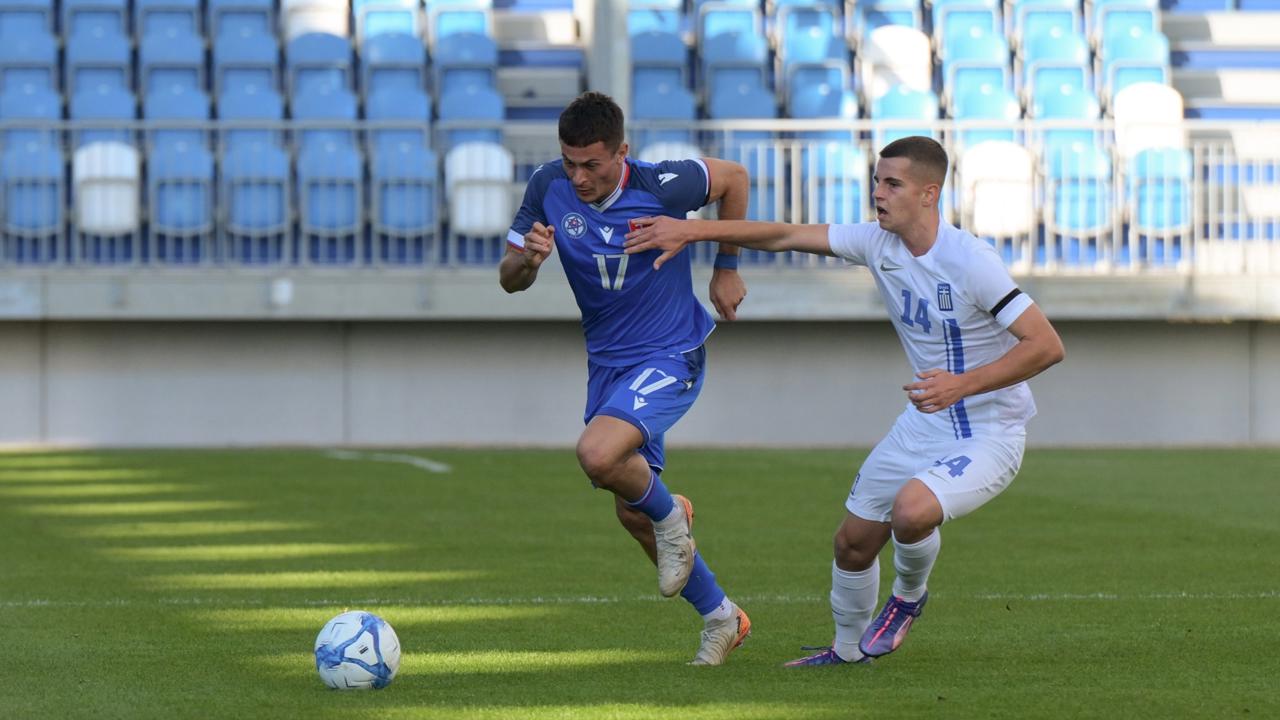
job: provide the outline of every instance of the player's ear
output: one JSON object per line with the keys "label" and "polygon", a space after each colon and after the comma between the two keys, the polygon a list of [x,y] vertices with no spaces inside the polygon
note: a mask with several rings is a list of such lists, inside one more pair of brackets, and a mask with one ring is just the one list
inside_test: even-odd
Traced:
{"label": "player's ear", "polygon": [[629,150],[629,145],[625,141],[620,144],[618,151],[619,158],[624,159],[627,157]]}

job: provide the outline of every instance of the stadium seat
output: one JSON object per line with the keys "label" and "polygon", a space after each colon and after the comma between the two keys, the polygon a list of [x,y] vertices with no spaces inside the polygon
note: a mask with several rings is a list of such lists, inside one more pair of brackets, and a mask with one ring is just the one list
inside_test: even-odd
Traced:
{"label": "stadium seat", "polygon": [[1148,148],[1137,153],[1129,162],[1126,175],[1126,186],[1132,229],[1141,234],[1187,230],[1191,223],[1191,184],[1193,163],[1190,150],[1180,148]]}
{"label": "stadium seat", "polygon": [[723,33],[738,33],[754,37],[763,37],[763,19],[758,7],[729,2],[707,2],[701,4],[698,9],[696,32],[697,47],[701,51],[707,40]]}
{"label": "stadium seat", "polygon": [[1040,131],[1041,143],[1047,156],[1052,156],[1058,146],[1097,146],[1101,140],[1098,130],[1092,127],[1101,115],[1100,103],[1091,92],[1067,85],[1056,88],[1039,88],[1034,98],[1029,115],[1037,120],[1056,121],[1076,120],[1080,122],[1080,127],[1050,127]]}
{"label": "stadium seat", "polygon": [[785,95],[790,89],[790,79],[798,65],[826,64],[833,61],[850,68],[849,49],[843,36],[823,34],[818,28],[809,28],[798,35],[794,34],[785,36],[776,56],[776,68],[775,77],[780,82],[779,91]]}
{"label": "stadium seat", "polygon": [[[0,95],[0,119],[9,127],[3,131],[3,147],[10,147],[36,143],[48,145],[62,145],[58,140],[58,132],[52,126],[62,119],[62,96],[58,93],[39,84],[6,88]],[[21,121],[32,121],[25,126],[21,125]]]}
{"label": "stadium seat", "polygon": [[683,31],[683,0],[651,0],[644,2],[633,1],[629,3],[627,18],[627,31],[629,36],[652,32],[657,32],[677,34]]}
{"label": "stadium seat", "polygon": [[498,65],[498,48],[493,39],[483,34],[458,32],[444,37],[436,45],[434,59],[436,78],[435,86],[437,95],[441,97],[455,91],[462,91],[471,87],[496,89],[496,69]]}
{"label": "stadium seat", "polygon": [[214,222],[214,158],[202,144],[171,142],[155,148],[148,154],[148,218],[152,235],[151,247],[156,261],[166,263],[196,263],[210,259]]}
{"label": "stadium seat", "polygon": [[275,0],[207,0],[208,25],[210,36],[216,40],[226,34],[275,38],[276,34]]}
{"label": "stadium seat", "polygon": [[933,86],[932,68],[933,64],[929,38],[922,32],[914,28],[898,26],[884,26],[876,29],[864,39],[857,57],[857,76],[860,80],[865,104],[869,105],[896,85],[923,92],[932,92]]}
{"label": "stadium seat", "polygon": [[285,152],[273,143],[241,143],[229,146],[222,158],[219,188],[219,200],[225,214],[225,236],[224,257],[248,264],[277,263],[290,260],[287,241],[292,218],[289,159]]}
{"label": "stadium seat", "polygon": [[784,5],[776,8],[773,23],[773,31],[778,52],[784,58],[798,53],[803,56],[806,45],[810,43],[818,44],[825,50],[827,39],[839,39],[843,44],[843,29],[838,11],[835,7],[819,4],[807,4],[803,5]]}
{"label": "stadium seat", "polygon": [[[143,102],[143,116],[146,120],[156,122],[161,128],[148,128],[148,147],[158,147],[169,144],[209,146],[209,139],[206,130],[188,126],[208,122],[210,115],[210,100],[202,90],[179,85],[154,89],[145,96]],[[164,127],[166,121],[189,127]]]}
{"label": "stadium seat", "polygon": [[439,219],[436,213],[439,199],[437,159],[433,151],[422,145],[409,142],[381,142],[376,147],[370,167],[372,216],[371,224],[375,239],[375,256],[380,262],[393,264],[408,263],[418,264],[435,258],[432,244],[439,234]]}
{"label": "stadium seat", "polygon": [[480,237],[505,234],[514,213],[511,185],[514,179],[514,161],[510,152],[500,145],[493,143],[470,141],[459,144],[448,151],[445,160],[445,179],[451,233],[467,236]]}
{"label": "stadium seat", "polygon": [[1113,207],[1112,165],[1110,155],[1103,149],[1094,145],[1072,145],[1060,144],[1046,150],[1045,159],[1046,202],[1045,213],[1046,231],[1053,239],[1057,251],[1049,254],[1052,260],[1072,265],[1091,265],[1099,260],[1097,238],[1111,231]]}
{"label": "stadium seat", "polygon": [[202,91],[205,86],[205,64],[203,38],[190,34],[175,32],[171,34],[167,32],[147,34],[140,43],[138,56],[139,70],[139,92],[145,94],[155,90],[166,90],[173,87],[180,87]]}
{"label": "stadium seat", "polygon": [[357,149],[352,145],[327,140],[303,145],[298,154],[297,169],[300,226],[306,261],[322,264],[348,264],[361,257],[359,241],[363,224],[363,162]]}
{"label": "stadium seat", "polygon": [[62,259],[61,242],[65,220],[65,200],[64,159],[59,145],[31,139],[20,143],[6,142],[0,161],[0,180],[3,184],[4,235],[7,256],[20,262],[43,263]]}
{"label": "stadium seat", "polygon": [[369,96],[366,105],[366,114],[370,127],[368,135],[371,147],[370,154],[375,155],[379,149],[386,147],[398,147],[404,144],[424,148],[430,145],[431,100],[421,89],[388,89]]}
{"label": "stadium seat", "polygon": [[361,65],[362,73],[361,92],[366,98],[381,91],[399,90],[412,91],[423,91],[426,86],[426,66],[425,47],[417,36],[403,34],[378,34],[366,38],[361,48]]}
{"label": "stadium seat", "polygon": [[802,221],[808,223],[855,223],[865,221],[868,212],[867,157],[861,148],[853,142],[828,140],[804,145],[801,151],[801,177],[805,190],[802,194],[806,204]]}
{"label": "stadium seat", "polygon": [[349,19],[350,13],[349,0],[282,0],[280,5],[281,33],[286,45],[301,37],[311,34],[328,35],[349,39],[351,32]]}
{"label": "stadium seat", "polygon": [[497,144],[501,142],[502,134],[501,124],[505,117],[505,106],[502,96],[495,90],[483,87],[470,86],[445,94],[439,101],[439,120],[443,123],[454,123],[454,127],[444,128],[444,143],[446,148],[470,142],[485,142]]}
{"label": "stadium seat", "polygon": [[1006,13],[1006,36],[1010,38],[1011,46],[1017,48],[1020,52],[1026,38],[1046,33],[1055,28],[1065,34],[1084,34],[1084,28],[1078,0],[1013,0],[1012,9]]}
{"label": "stadium seat", "polygon": [[352,64],[352,48],[347,38],[321,33],[310,33],[294,38],[285,47],[287,70],[287,91],[291,97],[323,87],[353,89]]}
{"label": "stadium seat", "polygon": [[633,93],[640,92],[641,88],[652,87],[667,84],[683,87],[688,87],[688,49],[677,34],[657,31],[648,31],[631,35],[632,83]]}
{"label": "stadium seat", "polygon": [[46,32],[33,32],[25,35],[13,37],[4,37],[0,45],[0,92],[26,85],[34,85],[57,91],[59,86],[58,73],[58,44],[56,38]]}
{"label": "stadium seat", "polygon": [[998,17],[998,0],[934,0],[931,7],[933,38],[939,58],[945,60],[949,55],[951,45],[954,39],[968,35],[974,30],[994,35],[1000,32]]}
{"label": "stadium seat", "polygon": [[226,90],[218,97],[217,112],[222,128],[221,146],[228,148],[244,145],[266,144],[279,145],[282,140],[280,124],[284,116],[284,101],[275,90],[252,85],[244,88]]}
{"label": "stadium seat", "polygon": [[[954,116],[961,128],[958,133],[959,145],[966,148],[991,141],[1016,142],[1017,132],[1009,126],[1016,126],[1021,118],[1021,106],[1015,95],[1002,87],[984,85],[970,90],[955,99]],[[965,130],[964,121],[980,121],[988,124],[995,122],[999,127],[971,128]]]}
{"label": "stadium seat", "polygon": [[1114,96],[1110,109],[1115,121],[1115,143],[1119,160],[1125,165],[1141,151],[1150,148],[1178,148],[1187,147],[1187,132],[1184,120],[1182,96],[1170,86],[1159,83],[1136,83],[1125,88]]}
{"label": "stadium seat", "polygon": [[72,157],[72,208],[75,214],[75,248],[72,253],[80,259],[103,264],[136,261],[138,257],[137,247],[141,225],[141,156],[131,144],[112,141],[95,141],[79,147]]}
{"label": "stadium seat", "polygon": [[[660,143],[682,143],[688,145],[693,143],[693,133],[689,125],[697,116],[696,101],[692,93],[682,86],[666,84],[637,87],[633,98],[632,125],[630,132],[633,145],[642,150],[648,146]],[[645,121],[654,121],[667,124],[667,127],[646,127]]]}
{"label": "stadium seat", "polygon": [[372,38],[388,35],[408,35],[414,37],[421,45],[423,34],[422,3],[418,0],[353,0],[352,9],[356,24],[356,40],[362,46]]}
{"label": "stadium seat", "polygon": [[1099,75],[1103,84],[1103,97],[1106,101],[1115,93],[1134,83],[1143,82],[1168,83],[1170,75],[1170,51],[1168,39],[1160,33],[1153,33],[1134,27],[1124,33],[1107,36],[1099,54],[1100,68]]}
{"label": "stadium seat", "polygon": [[789,117],[807,119],[829,118],[852,119],[858,116],[857,98],[851,89],[852,80],[849,65],[838,61],[832,61],[824,64],[801,64],[793,67],[791,76],[787,82],[787,96],[786,113]]}
{"label": "stadium seat", "polygon": [[133,90],[132,55],[130,42],[124,35],[109,33],[97,28],[69,38],[66,42],[65,76],[63,86],[68,94],[73,95],[80,91],[104,84],[122,90]]}
{"label": "stadium seat", "polygon": [[280,91],[279,69],[280,65],[279,46],[274,36],[253,35],[246,25],[240,25],[237,30],[227,30],[214,40],[212,57],[214,93],[220,96],[227,91],[242,91],[250,87],[265,90]]}
{"label": "stadium seat", "polygon": [[652,143],[643,149],[637,157],[641,162],[656,163],[668,160],[678,160],[702,158],[705,154],[698,146],[687,143],[669,142]]}
{"label": "stadium seat", "polygon": [[150,35],[165,34],[203,37],[203,29],[201,21],[200,0],[134,0],[134,34],[139,40]]}
{"label": "stadium seat", "polygon": [[1054,86],[1069,84],[1081,89],[1092,89],[1091,74],[1089,65],[1090,53],[1087,42],[1082,35],[1065,33],[1059,28],[1052,28],[1039,34],[1025,38],[1022,49],[1019,75],[1023,96],[1029,103],[1039,83]]}
{"label": "stadium seat", "polygon": [[[747,220],[780,221],[783,211],[783,198],[777,182],[780,168],[784,166],[785,158],[772,133],[765,131],[735,131],[728,132],[724,142],[723,157],[741,163],[748,171],[750,182]],[[779,115],[775,96],[769,91],[750,82],[714,87],[709,103],[709,114],[712,119],[772,119]],[[764,257],[749,251],[743,256],[754,261]]]}
{"label": "stadium seat", "polygon": [[908,120],[925,121],[925,124],[909,127],[902,127],[896,124],[892,127],[886,127],[878,122],[873,133],[874,150],[878,152],[880,148],[899,138],[915,135],[927,136],[937,138],[939,132],[929,125],[938,119],[939,104],[937,96],[930,90],[921,91],[904,85],[900,85],[872,101],[870,117],[875,120],[902,121]]}
{"label": "stadium seat", "polygon": [[[109,85],[100,85],[78,92],[72,96],[69,106],[69,119],[87,121],[125,121],[131,123],[135,121],[137,112],[136,99],[131,92]],[[87,143],[102,142],[113,142],[131,144],[135,142],[132,130],[108,126],[118,123],[110,123],[106,126],[100,122],[98,125],[81,129],[73,133],[73,147],[79,147]]]}
{"label": "stadium seat", "polygon": [[483,35],[493,37],[492,3],[488,0],[437,0],[428,4],[428,35],[432,49],[438,46],[439,42],[450,35],[462,33]]}
{"label": "stadium seat", "polygon": [[1032,260],[1028,246],[1030,235],[1037,227],[1033,158],[1029,150],[1015,142],[988,141],[969,146],[961,155],[957,163],[957,182],[961,190],[961,225],[977,236],[993,240],[1006,263],[1026,266]]}
{"label": "stadium seat", "polygon": [[[736,32],[727,32],[708,38],[702,49],[702,73],[700,83],[703,96],[710,103],[722,88],[734,88],[746,84],[763,89],[769,84],[764,72],[767,66],[768,50],[765,39],[757,35],[748,35]],[[710,115],[716,116],[713,110]]]}
{"label": "stadium seat", "polygon": [[62,0],[62,17],[61,32],[67,37],[99,35],[116,35],[125,36],[130,35],[130,29],[126,21],[129,4],[128,0]]}
{"label": "stadium seat", "polygon": [[954,102],[956,97],[975,91],[984,86],[1009,89],[1011,85],[1009,63],[1010,49],[1003,38],[973,27],[968,33],[951,39],[951,46],[946,59],[942,63],[944,98],[949,114],[954,115]]}
{"label": "stadium seat", "polygon": [[9,40],[40,34],[51,34],[55,33],[54,4],[48,0],[0,0],[0,37]]}
{"label": "stadium seat", "polygon": [[855,4],[852,12],[853,36],[859,48],[869,35],[884,27],[900,27],[909,29],[920,30],[923,26],[922,22],[920,4],[914,0],[868,0]]}
{"label": "stadium seat", "polygon": [[[355,147],[355,121],[357,117],[358,102],[356,97],[345,88],[319,84],[309,91],[302,91],[291,98],[292,119],[302,125],[299,134],[299,152],[310,146],[333,143],[350,147]],[[308,122],[318,125],[339,123],[340,127],[307,127]]]}
{"label": "stadium seat", "polygon": [[1088,33],[1090,40],[1095,47],[1100,47],[1111,34],[1125,34],[1132,29],[1152,33],[1160,31],[1159,19],[1160,7],[1159,0],[1091,0],[1089,4]]}

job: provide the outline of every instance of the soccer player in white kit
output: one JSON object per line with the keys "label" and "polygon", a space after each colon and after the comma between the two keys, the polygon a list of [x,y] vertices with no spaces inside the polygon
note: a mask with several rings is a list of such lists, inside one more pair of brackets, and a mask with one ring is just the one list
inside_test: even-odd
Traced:
{"label": "soccer player in white kit", "polygon": [[[833,645],[787,664],[794,667],[864,662],[897,649],[928,599],[927,581],[940,548],[940,525],[976,510],[1008,487],[1020,465],[1025,445],[1025,425],[1037,411],[1026,381],[1065,357],[1061,339],[1041,310],[1017,287],[992,245],[941,221],[938,205],[948,161],[944,148],[931,138],[912,136],[892,142],[881,150],[873,183],[877,222],[842,225],[797,225],[735,221],[686,221],[663,217],[638,220],[626,243],[627,253],[662,248],[656,268],[692,241],[714,241],[773,252],[796,251],[842,258],[870,269],[915,374],[905,386],[907,407],[863,463],[845,503],[847,513],[834,538],[831,603],[836,628]],[[882,611],[873,618],[879,592],[878,552],[892,539],[896,580]]]}

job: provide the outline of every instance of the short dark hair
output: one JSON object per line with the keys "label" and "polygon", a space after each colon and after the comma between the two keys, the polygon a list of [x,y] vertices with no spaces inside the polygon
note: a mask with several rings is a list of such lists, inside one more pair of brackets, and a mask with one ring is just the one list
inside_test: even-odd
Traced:
{"label": "short dark hair", "polygon": [[879,152],[881,158],[893,158],[904,157],[910,160],[912,164],[924,172],[927,179],[940,185],[944,184],[948,166],[948,157],[946,151],[937,141],[925,136],[909,136],[892,141]]}
{"label": "short dark hair", "polygon": [[589,90],[575,99],[560,115],[558,128],[559,140],[565,145],[575,148],[585,148],[597,142],[602,142],[610,152],[617,150],[623,142],[624,134],[624,119],[622,110],[609,95]]}

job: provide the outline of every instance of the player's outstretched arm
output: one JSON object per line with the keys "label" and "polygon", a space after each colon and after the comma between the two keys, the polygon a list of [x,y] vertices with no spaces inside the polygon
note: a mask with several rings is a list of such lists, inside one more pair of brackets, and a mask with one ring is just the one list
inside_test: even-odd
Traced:
{"label": "player's outstretched arm", "polygon": [[654,262],[655,270],[686,245],[695,242],[710,241],[734,245],[740,247],[774,252],[797,251],[829,256],[833,256],[828,239],[828,225],[801,225],[725,220],[721,221],[679,220],[667,217],[638,218],[634,223],[635,229],[626,235],[625,252],[631,254],[656,249],[664,251]]}
{"label": "player's outstretched arm", "polygon": [[538,269],[550,254],[554,245],[554,226],[545,226],[539,222],[535,222],[531,230],[523,236],[523,249],[509,243],[499,267],[500,284],[506,292],[511,293],[522,291],[530,287],[536,280]]}
{"label": "player's outstretched arm", "polygon": [[[727,220],[741,220],[745,218],[749,197],[749,178],[746,168],[739,163],[713,158],[702,158],[708,170],[709,182],[708,203],[718,202],[717,214],[719,218]],[[736,320],[736,311],[748,293],[746,283],[736,268],[736,258],[740,249],[735,245],[720,243],[709,287],[709,298],[720,317],[727,321]],[[724,260],[724,256],[730,256],[729,260]]]}
{"label": "player's outstretched arm", "polygon": [[996,361],[956,375],[941,369],[926,370],[917,374],[918,381],[903,387],[912,403],[923,413],[932,413],[945,409],[966,397],[1003,388],[1031,378],[1065,358],[1065,348],[1055,329],[1037,305],[1031,303],[1009,327],[1009,331],[1018,339],[1018,343]]}

